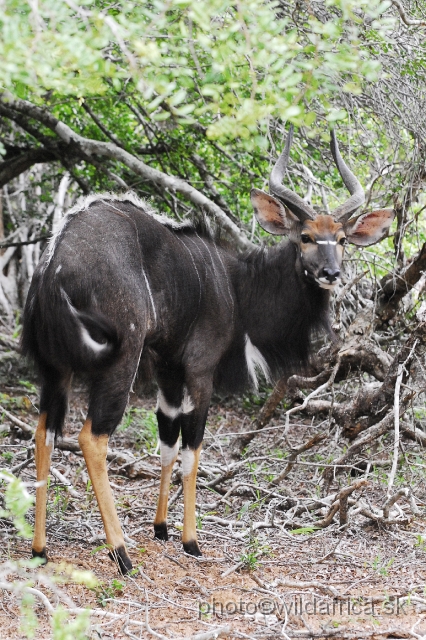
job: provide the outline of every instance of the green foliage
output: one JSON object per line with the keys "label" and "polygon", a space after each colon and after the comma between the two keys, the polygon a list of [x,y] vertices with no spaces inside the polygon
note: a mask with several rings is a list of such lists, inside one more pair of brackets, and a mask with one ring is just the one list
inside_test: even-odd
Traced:
{"label": "green foliage", "polygon": [[19,380],[19,384],[27,389],[30,393],[35,394],[39,393],[35,385],[31,382],[24,380]]}
{"label": "green foliage", "polygon": [[424,552],[426,552],[426,539],[420,534],[418,534],[416,538],[416,543],[415,541],[414,547],[415,547]]}
{"label": "green foliage", "polygon": [[30,399],[26,396],[11,396],[8,394],[0,393],[0,401],[1,405],[8,409],[17,409],[21,411],[31,409],[32,405]]}
{"label": "green foliage", "polygon": [[[99,3],[42,0],[35,5],[19,0],[10,0],[0,6],[0,86],[23,98],[41,99],[47,92],[76,97],[107,95],[111,88],[119,93],[129,82],[156,123],[171,119],[181,124],[192,124],[196,119],[206,124],[208,137],[221,140],[240,138],[247,141],[248,146],[264,145],[264,138],[258,136],[258,125],[276,116],[311,125],[316,116],[307,105],[312,98],[320,99],[328,111],[328,121],[333,122],[344,117],[345,112],[332,106],[329,98],[338,86],[336,80],[339,74],[345,77],[344,91],[360,92],[363,79],[375,80],[381,67],[360,38],[361,31],[366,39],[361,10],[370,22],[377,19],[369,37],[379,44],[392,26],[388,18],[380,19],[388,4],[377,0],[334,0],[327,3],[332,10],[328,20],[322,21],[309,12],[302,30],[298,32],[275,3],[255,0],[234,4],[224,0],[155,0],[150,3],[128,1],[116,7]],[[309,35],[301,40],[301,32]]]}
{"label": "green foliage", "polygon": [[[392,162],[392,181],[389,187],[383,174],[375,183],[371,206],[391,206],[395,196],[402,197],[407,178],[406,163],[411,161],[416,145],[412,133],[401,129],[401,144],[392,145],[376,116],[359,107],[350,119],[344,109],[346,93],[357,94],[383,75],[379,64],[384,54],[401,58],[400,50],[389,36],[395,25],[388,4],[375,0],[329,0],[318,3],[318,11],[299,3],[287,7],[262,0],[233,4],[222,0],[190,2],[158,0],[150,3],[125,2],[114,8],[102,2],[76,2],[45,0],[29,5],[22,0],[10,0],[0,6],[0,88],[44,107],[84,137],[106,141],[111,135],[126,149],[167,174],[181,177],[215,201],[226,203],[227,213],[247,231],[251,228],[252,210],[249,195],[252,185],[263,187],[270,168],[270,160],[281,147],[283,130],[277,119],[305,125],[292,150],[291,170],[300,162],[313,170],[317,182],[325,188],[330,209],[348,195],[337,169],[330,165],[328,153],[328,125],[339,120],[339,138],[347,159],[363,185],[369,184],[380,163]],[[136,177],[119,163],[111,159],[98,168],[84,161],[73,166],[73,176],[87,184],[89,190],[117,190],[112,174],[116,174],[143,197],[155,197],[155,205],[177,218],[193,214],[180,195],[157,190],[153,185]],[[393,238],[369,250],[351,251],[348,257],[354,261],[365,260],[378,280],[393,268]],[[407,229],[402,244],[408,258],[417,251],[426,234],[423,224],[416,225],[416,234]],[[39,185],[42,201],[52,202],[52,176],[60,180],[62,169],[44,171]],[[407,74],[424,70],[426,57],[423,46],[407,55]],[[34,146],[34,139],[15,127],[10,133],[14,144]],[[305,194],[307,182],[299,172],[292,176],[294,189]],[[314,188],[312,204],[323,209],[321,190]],[[55,136],[41,125],[39,134],[55,141]],[[206,175],[214,181],[214,194],[207,184]],[[254,239],[267,235],[254,229]],[[7,230],[16,228],[6,216]]]}
{"label": "green foliage", "polygon": [[258,411],[259,407],[263,406],[265,399],[265,394],[253,393],[248,393],[243,396],[243,408],[248,411]]}
{"label": "green foliage", "polygon": [[21,597],[20,616],[20,631],[28,638],[34,638],[38,623],[37,617],[34,610],[35,606],[35,598],[30,592],[24,592]]}
{"label": "green foliage", "polygon": [[109,601],[110,600],[122,595],[125,585],[125,583],[117,579],[112,579],[109,583],[103,582],[96,585],[94,589],[96,595],[96,599],[100,606],[106,607]]}
{"label": "green foliage", "polygon": [[270,555],[271,551],[269,545],[259,540],[256,536],[252,536],[246,550],[246,552],[241,555],[240,560],[243,564],[246,570],[253,571],[258,568],[261,556]]}
{"label": "green foliage", "polygon": [[389,570],[393,564],[396,558],[392,558],[387,561],[383,560],[379,554],[373,560],[371,564],[371,568],[380,575],[386,577],[388,576]]}
{"label": "green foliage", "polygon": [[217,511],[210,511],[206,512],[203,514],[199,511],[196,516],[196,529],[201,530],[203,526],[203,522],[205,517],[211,515],[216,515]]}
{"label": "green foliage", "polygon": [[75,640],[79,639],[84,640],[88,637],[88,633],[90,624],[90,613],[89,611],[79,614],[71,619],[70,615],[60,604],[52,615],[52,626],[53,640]]}
{"label": "green foliage", "polygon": [[292,535],[310,534],[314,532],[318,529],[318,527],[312,526],[307,526],[305,527],[304,527],[292,530],[288,533],[294,534]]}
{"label": "green foliage", "polygon": [[[36,636],[38,622],[35,610],[36,600],[36,590],[32,587],[38,583],[48,587],[50,591],[55,591],[58,585],[70,582],[81,584],[88,588],[95,589],[98,583],[94,575],[89,571],[74,570],[70,565],[60,565],[53,569],[53,575],[43,571],[43,575],[38,575],[39,567],[42,561],[39,557],[29,560],[13,561],[4,562],[0,567],[0,571],[4,578],[1,588],[14,593],[20,602],[20,632],[30,639]],[[5,508],[0,510],[0,517],[5,517],[12,520],[19,536],[27,538],[31,536],[31,528],[25,517],[33,501],[21,479],[17,478],[3,468],[0,472],[0,485]],[[86,611],[78,614],[71,614],[60,605],[54,609],[51,620],[53,640],[86,640],[90,621],[90,612]],[[15,574],[19,579],[10,579]]]}
{"label": "green foliage", "polygon": [[156,415],[154,411],[136,407],[129,407],[126,411],[119,429],[121,431],[129,431],[135,440],[135,445],[137,449],[145,448],[150,453],[156,449],[158,440],[158,432]]}
{"label": "green foliage", "polygon": [[65,488],[61,486],[54,486],[53,491],[53,500],[49,500],[47,504],[47,513],[50,515],[55,515],[60,520],[67,509],[69,502],[69,495]]}
{"label": "green foliage", "polygon": [[4,496],[4,502],[5,508],[0,511],[0,517],[5,517],[10,518],[13,522],[18,534],[26,539],[32,537],[32,528],[25,518],[26,513],[33,503],[33,498],[28,492],[24,484],[21,479],[16,477],[8,471],[4,469],[0,471],[0,489],[5,487]]}

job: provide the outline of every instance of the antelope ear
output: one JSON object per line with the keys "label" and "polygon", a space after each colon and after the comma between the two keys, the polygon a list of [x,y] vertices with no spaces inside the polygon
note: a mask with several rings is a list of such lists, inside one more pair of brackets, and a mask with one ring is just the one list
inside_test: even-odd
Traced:
{"label": "antelope ear", "polygon": [[381,209],[365,214],[354,220],[349,220],[345,226],[345,230],[348,242],[360,246],[367,246],[372,245],[380,241],[386,236],[395,216],[395,211],[392,209]]}
{"label": "antelope ear", "polygon": [[298,218],[285,208],[283,204],[274,197],[259,189],[252,189],[250,195],[256,218],[261,227],[269,233],[276,235],[284,235],[289,234],[295,222],[299,222]]}

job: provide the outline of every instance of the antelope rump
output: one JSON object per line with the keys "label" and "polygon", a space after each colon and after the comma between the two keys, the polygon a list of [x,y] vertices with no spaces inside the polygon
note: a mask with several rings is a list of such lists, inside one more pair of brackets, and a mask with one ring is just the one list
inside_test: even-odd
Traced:
{"label": "antelope rump", "polygon": [[289,130],[284,150],[270,175],[269,194],[254,188],[250,196],[258,222],[269,233],[288,236],[288,240],[270,248],[255,249],[240,256],[215,241],[211,234],[190,224],[179,224],[158,215],[134,196],[93,196],[64,216],[62,227],[51,240],[35,272],[27,298],[23,320],[22,351],[36,363],[41,379],[40,415],[35,437],[37,480],[33,555],[46,559],[46,521],[47,477],[56,436],[61,434],[67,408],[67,397],[73,373],[85,374],[89,393],[88,415],[78,437],[104,524],[110,554],[124,574],[132,568],[108,480],[106,461],[108,440],[122,418],[134,379],[149,363],[158,385],[157,417],[161,449],[161,480],[154,530],[156,538],[167,540],[167,502],[172,469],[178,455],[180,434],[184,501],[183,547],[188,554],[200,555],[196,532],[195,499],[197,469],[208,409],[214,387],[232,393],[255,384],[258,369],[269,379],[299,370],[309,361],[311,335],[317,329],[329,329],[328,310],[330,293],[339,282],[345,243],[367,246],[384,238],[394,217],[394,210],[381,210],[352,217],[364,200],[363,188],[342,159],[333,131],[330,150],[351,197],[330,215],[317,215],[313,208],[282,183],[289,156],[293,130]]}

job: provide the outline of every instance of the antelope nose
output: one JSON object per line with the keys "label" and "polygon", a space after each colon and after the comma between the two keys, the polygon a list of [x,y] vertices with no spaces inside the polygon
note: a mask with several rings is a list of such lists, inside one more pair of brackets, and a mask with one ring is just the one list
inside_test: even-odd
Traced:
{"label": "antelope nose", "polygon": [[340,269],[336,268],[330,268],[326,267],[324,268],[323,269],[323,277],[324,277],[331,283],[335,282],[338,278],[340,275]]}

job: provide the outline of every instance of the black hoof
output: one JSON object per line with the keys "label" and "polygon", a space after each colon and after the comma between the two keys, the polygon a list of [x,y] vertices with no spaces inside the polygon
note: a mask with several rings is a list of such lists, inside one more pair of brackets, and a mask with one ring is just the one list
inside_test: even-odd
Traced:
{"label": "black hoof", "polygon": [[108,553],[111,560],[112,560],[117,564],[122,575],[126,575],[128,573],[132,570],[132,563],[126,552],[124,546],[121,546]]}
{"label": "black hoof", "polygon": [[183,542],[184,551],[188,554],[197,557],[203,556],[199,548],[197,541],[193,540],[188,542]]}
{"label": "black hoof", "polygon": [[43,564],[47,564],[48,560],[46,549],[45,547],[42,551],[37,551],[33,549],[32,550],[32,557],[35,558],[40,558],[43,560]]}
{"label": "black hoof", "polygon": [[158,524],[154,524],[154,537],[157,539],[161,540],[166,541],[169,539],[168,535],[167,524],[165,522]]}

